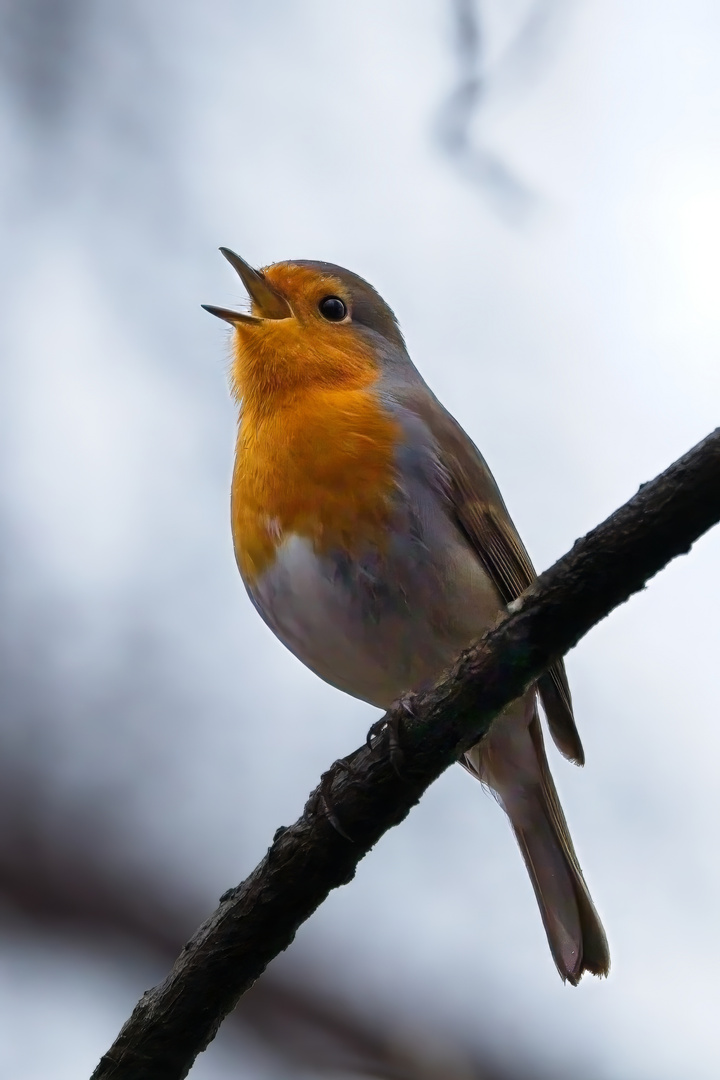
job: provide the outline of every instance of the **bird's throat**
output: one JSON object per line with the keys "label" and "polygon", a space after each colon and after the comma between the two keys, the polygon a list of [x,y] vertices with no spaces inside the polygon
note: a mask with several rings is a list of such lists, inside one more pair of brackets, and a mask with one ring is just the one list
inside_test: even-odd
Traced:
{"label": "bird's throat", "polygon": [[237,445],[231,504],[232,526],[237,561],[243,577],[250,585],[273,563],[278,547],[293,534],[309,539],[318,555],[340,548],[352,554],[370,545],[382,546],[386,534],[396,480],[395,462],[399,433],[397,422],[383,409],[372,387],[345,389],[316,387],[272,410],[243,407]]}

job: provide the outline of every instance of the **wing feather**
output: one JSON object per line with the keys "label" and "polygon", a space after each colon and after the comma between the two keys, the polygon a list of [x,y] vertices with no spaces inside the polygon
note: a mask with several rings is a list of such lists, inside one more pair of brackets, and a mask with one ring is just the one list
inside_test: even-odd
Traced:
{"label": "wing feather", "polygon": [[[423,386],[421,392],[411,392],[404,403],[427,424],[438,446],[443,470],[447,474],[449,494],[459,527],[475,551],[506,605],[516,598],[537,578],[531,560],[515,528],[493,477],[483,457],[457,422]],[[538,690],[554,742],[565,757],[579,764],[584,764],[584,752],[574,719],[570,691],[562,659],[538,679]]]}

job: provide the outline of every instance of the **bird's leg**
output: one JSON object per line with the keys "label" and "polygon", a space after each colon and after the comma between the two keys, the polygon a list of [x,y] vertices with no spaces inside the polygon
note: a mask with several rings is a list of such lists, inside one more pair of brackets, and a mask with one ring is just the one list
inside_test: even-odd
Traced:
{"label": "bird's leg", "polygon": [[386,732],[390,760],[393,770],[400,780],[405,780],[402,770],[405,756],[401,745],[402,719],[401,712],[411,718],[415,716],[413,704],[415,695],[409,691],[397,700],[398,709],[393,708],[388,717],[387,713],[369,728],[366,742],[369,748],[373,748],[374,741]]}

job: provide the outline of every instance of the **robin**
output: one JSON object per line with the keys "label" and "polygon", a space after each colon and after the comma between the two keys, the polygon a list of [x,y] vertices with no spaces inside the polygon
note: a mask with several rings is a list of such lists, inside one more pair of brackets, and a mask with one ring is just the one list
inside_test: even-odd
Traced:
{"label": "robin", "polygon": [[[255,608],[281,641],[314,672],[333,686],[384,710],[400,697],[433,683],[462,650],[494,624],[504,607],[531,584],[536,575],[487,464],[465,432],[434,396],[411,361],[393,311],[363,278],[334,264],[303,260],[277,263],[257,272],[229,249],[220,249],[245,284],[252,302],[250,315],[208,305],[206,309],[235,328],[231,386],[241,411],[231,498],[232,533],[239,571]],[[546,758],[538,707],[541,701],[552,738],[564,756],[580,765],[585,757],[574,719],[564,666],[560,661],[496,720],[487,736],[463,756],[465,769],[489,787],[508,816],[532,882],[552,954],[561,977],[576,986],[585,971],[606,976],[610,962],[606,937],[581,871]]]}

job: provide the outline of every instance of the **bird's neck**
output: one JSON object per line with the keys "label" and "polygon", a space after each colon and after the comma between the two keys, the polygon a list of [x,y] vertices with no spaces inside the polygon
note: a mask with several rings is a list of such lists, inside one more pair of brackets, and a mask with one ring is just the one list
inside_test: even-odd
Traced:
{"label": "bird's neck", "polygon": [[308,539],[319,555],[339,547],[352,552],[369,543],[379,544],[386,528],[395,480],[395,452],[399,434],[397,422],[383,409],[372,387],[352,388],[319,388],[284,399],[279,407],[261,409],[246,401],[242,409],[232,487],[231,514],[236,555],[243,577],[251,583],[273,562],[278,547],[293,534]]}

